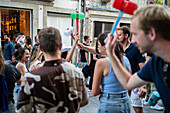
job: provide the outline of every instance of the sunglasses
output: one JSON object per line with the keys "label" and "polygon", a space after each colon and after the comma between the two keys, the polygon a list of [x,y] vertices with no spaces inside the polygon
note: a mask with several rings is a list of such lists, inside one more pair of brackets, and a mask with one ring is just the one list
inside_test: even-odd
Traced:
{"label": "sunglasses", "polygon": [[163,79],[164,82],[167,87],[170,88],[170,64],[166,64],[168,63],[164,64],[163,68],[163,72],[165,76]]}

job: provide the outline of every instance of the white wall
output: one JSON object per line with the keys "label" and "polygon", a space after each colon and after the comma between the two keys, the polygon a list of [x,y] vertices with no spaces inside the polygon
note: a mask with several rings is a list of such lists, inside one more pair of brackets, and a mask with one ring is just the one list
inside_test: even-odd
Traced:
{"label": "white wall", "polygon": [[54,7],[64,8],[67,9],[71,9],[76,10],[76,7],[78,10],[78,2],[80,1],[76,0],[78,1],[66,0],[55,0],[54,3]]}
{"label": "white wall", "polygon": [[66,37],[64,34],[64,30],[65,32],[67,28],[71,26],[71,19],[69,15],[67,16],[68,15],[64,16],[66,15],[48,15],[47,20],[47,24],[48,22],[47,27],[53,27],[59,29],[62,39],[62,41],[63,45],[67,46],[71,46],[71,37],[69,36],[70,37]]}

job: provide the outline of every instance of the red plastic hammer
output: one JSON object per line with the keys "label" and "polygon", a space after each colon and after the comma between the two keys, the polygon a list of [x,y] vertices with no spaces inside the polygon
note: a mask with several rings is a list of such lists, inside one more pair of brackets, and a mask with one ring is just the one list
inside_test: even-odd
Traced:
{"label": "red plastic hammer", "polygon": [[119,14],[115,23],[113,27],[112,28],[111,33],[114,34],[114,30],[115,31],[118,24],[124,12],[128,14],[133,15],[133,13],[137,8],[137,4],[127,0],[115,0],[113,4],[113,7],[119,10],[120,10],[119,13]]}

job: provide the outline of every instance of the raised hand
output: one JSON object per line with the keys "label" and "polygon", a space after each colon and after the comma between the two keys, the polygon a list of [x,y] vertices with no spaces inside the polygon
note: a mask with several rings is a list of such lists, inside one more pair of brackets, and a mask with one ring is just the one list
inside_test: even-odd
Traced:
{"label": "raised hand", "polygon": [[84,49],[84,45],[81,43],[77,43],[78,48],[80,49]]}
{"label": "raised hand", "polygon": [[110,33],[109,32],[107,39],[105,40],[106,44],[106,51],[108,56],[113,55],[116,53],[114,51],[117,39],[117,36],[114,36]]}
{"label": "raised hand", "polygon": [[72,59],[72,57],[76,47],[76,43],[78,47],[78,42],[80,38],[79,36],[75,36],[74,39],[75,37],[74,43],[72,47],[68,53],[66,59],[66,61],[70,62]]}
{"label": "raised hand", "polygon": [[79,44],[78,43],[78,42],[80,39],[80,38],[77,34],[75,37],[75,43]]}

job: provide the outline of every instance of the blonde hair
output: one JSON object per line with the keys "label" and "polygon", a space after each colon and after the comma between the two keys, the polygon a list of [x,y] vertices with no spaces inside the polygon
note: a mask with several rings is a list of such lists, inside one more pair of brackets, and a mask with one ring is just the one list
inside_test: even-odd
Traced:
{"label": "blonde hair", "polygon": [[0,76],[4,70],[5,66],[4,65],[4,59],[1,47],[0,50]]}
{"label": "blonde hair", "polygon": [[39,60],[39,58],[42,53],[39,48],[38,46],[37,46],[33,48],[31,52],[30,58],[28,66],[29,69],[30,67],[31,63],[32,64],[37,60]]}
{"label": "blonde hair", "polygon": [[133,17],[133,18],[137,17],[138,21],[138,27],[144,31],[146,35],[147,34],[148,34],[151,28],[154,28],[157,33],[158,33],[160,37],[164,38],[166,40],[170,40],[170,32],[169,34],[170,28],[170,8],[169,8],[166,6],[155,4],[151,4],[153,5],[149,5],[144,7],[140,9],[135,11]]}

